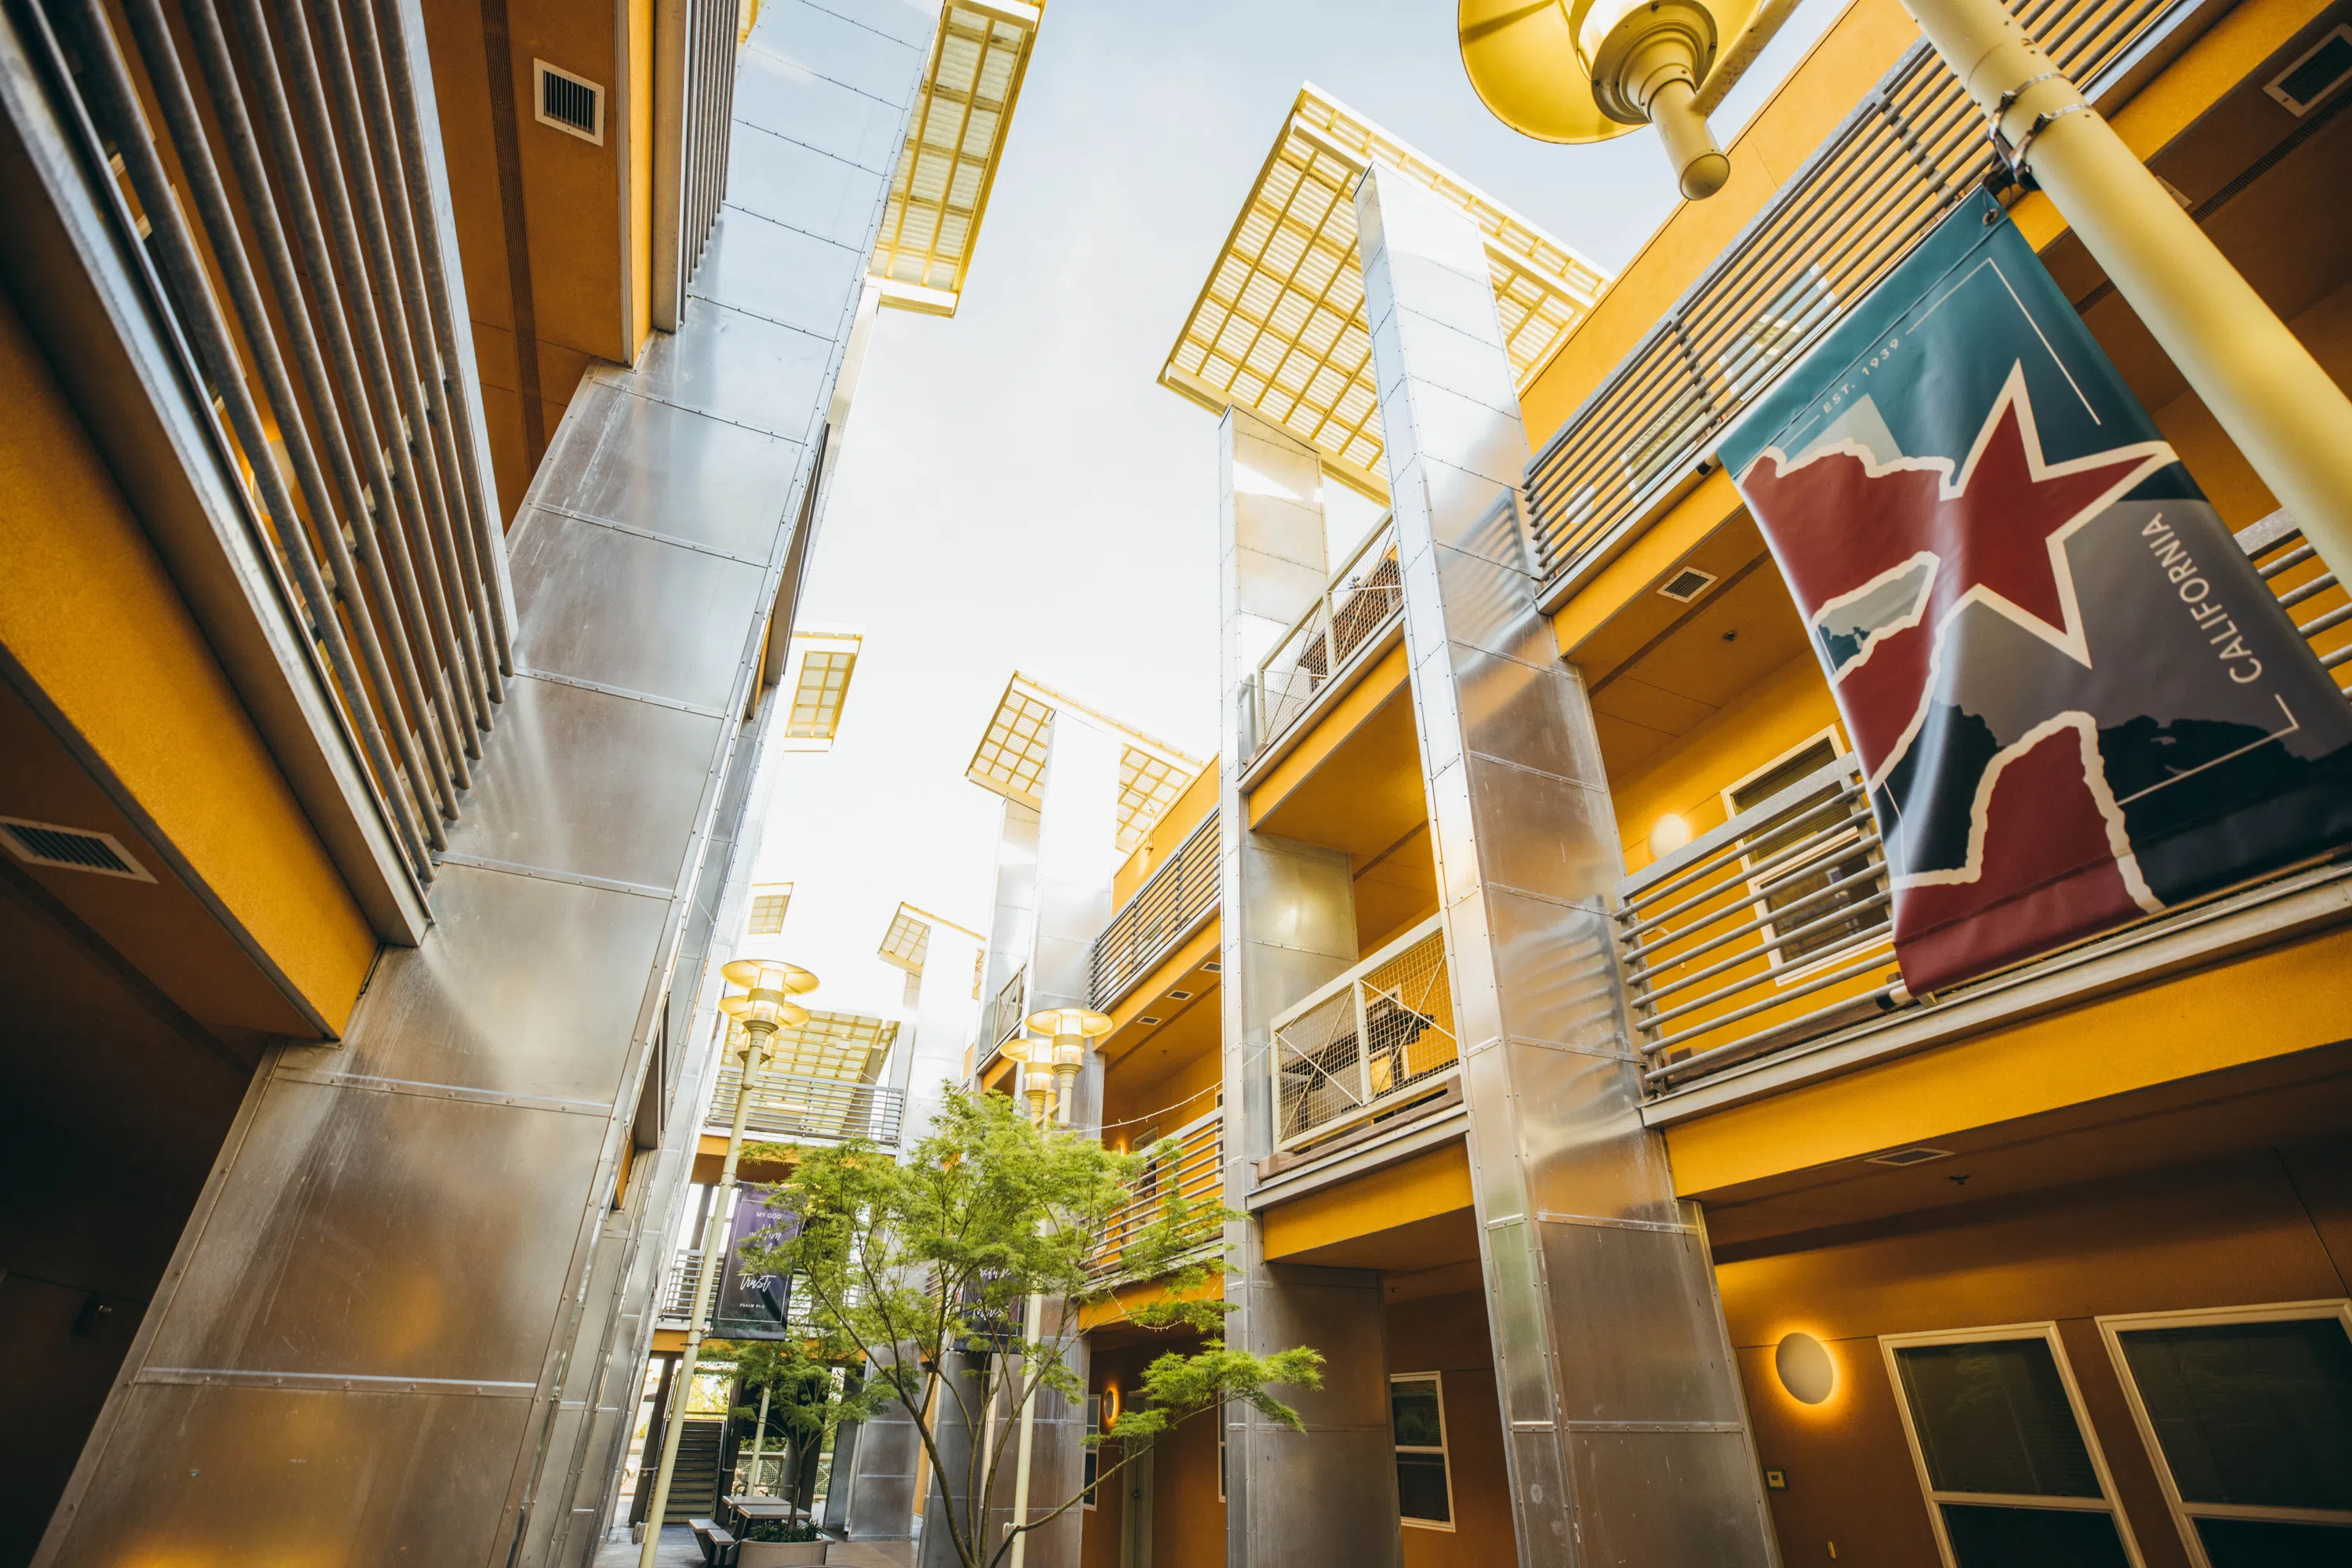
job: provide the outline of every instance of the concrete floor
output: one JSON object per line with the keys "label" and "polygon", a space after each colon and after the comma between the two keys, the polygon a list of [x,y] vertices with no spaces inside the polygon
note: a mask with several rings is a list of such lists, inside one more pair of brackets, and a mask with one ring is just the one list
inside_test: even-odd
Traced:
{"label": "concrete floor", "polygon": [[[899,1541],[871,1542],[832,1542],[827,1554],[827,1568],[912,1568],[912,1542]],[[658,1568],[701,1568],[702,1555],[689,1530],[685,1525],[672,1525],[664,1529],[656,1559]],[[594,1568],[637,1568],[640,1548],[629,1541],[626,1530],[610,1531],[594,1560]]]}

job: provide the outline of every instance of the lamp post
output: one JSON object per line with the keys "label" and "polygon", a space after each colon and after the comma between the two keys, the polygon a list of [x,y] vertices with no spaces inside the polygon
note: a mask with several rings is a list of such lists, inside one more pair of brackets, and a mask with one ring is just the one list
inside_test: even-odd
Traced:
{"label": "lamp post", "polygon": [[743,1033],[742,1066],[717,1194],[709,1212],[683,1353],[665,1423],[661,1454],[638,1568],[654,1568],[681,1439],[685,1410],[709,1317],[718,1268],[714,1266],[733,1192],[750,1105],[778,1028],[806,1024],[810,1015],[793,997],[816,988],[817,976],[795,965],[766,959],[738,959],[722,967],[723,977],[744,993],[721,998],[719,1009]]}
{"label": "lamp post", "polygon": [[1101,1013],[1084,1008],[1060,1007],[1034,1011],[1026,1021],[1027,1028],[1052,1040],[1048,1058],[1058,1092],[1056,1119],[1066,1124],[1073,1115],[1074,1085],[1094,1041],[1110,1032],[1113,1020]]}
{"label": "lamp post", "polygon": [[[1940,58],[1989,118],[1997,146],[2018,177],[2041,187],[2327,566],[2342,580],[2352,580],[2352,401],[1999,0],[1903,0]],[[1621,135],[1645,119],[1660,126],[1685,196],[1701,199],[1719,188],[1729,168],[1696,111],[1721,38],[1734,52],[1760,9],[1756,0],[1581,0],[1531,5],[1521,0],[1456,0],[1461,57],[1482,100],[1506,123],[1540,140],[1583,142]]]}

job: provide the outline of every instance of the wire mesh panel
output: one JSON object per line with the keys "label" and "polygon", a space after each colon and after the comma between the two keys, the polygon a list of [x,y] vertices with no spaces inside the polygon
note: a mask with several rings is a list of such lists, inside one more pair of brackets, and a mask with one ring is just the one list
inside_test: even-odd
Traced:
{"label": "wire mesh panel", "polygon": [[[1982,115],[1924,40],[1908,50],[1857,109],[1533,458],[1524,482],[1546,579],[1554,591],[1603,558],[1707,456],[1721,431],[1815,343],[1994,168]],[[2120,58],[2138,36],[2188,0],[2029,0],[2011,8],[2064,72],[2084,82]]]}
{"label": "wire mesh panel", "polygon": [[1278,1147],[1290,1148],[1314,1142],[1406,1105],[1453,1075],[1459,1057],[1444,934],[1434,917],[1319,992],[1273,1026],[1271,1050]]}
{"label": "wire mesh panel", "polygon": [[997,1046],[1020,1032],[1025,1022],[1025,986],[1026,975],[1025,967],[1010,977],[992,1005],[990,1033],[992,1046]]}
{"label": "wire mesh panel", "polygon": [[1317,699],[1402,612],[1401,576],[1393,525],[1384,520],[1334,577],[1307,612],[1261,663],[1255,678],[1256,729],[1253,755],[1261,754],[1295,724]]}

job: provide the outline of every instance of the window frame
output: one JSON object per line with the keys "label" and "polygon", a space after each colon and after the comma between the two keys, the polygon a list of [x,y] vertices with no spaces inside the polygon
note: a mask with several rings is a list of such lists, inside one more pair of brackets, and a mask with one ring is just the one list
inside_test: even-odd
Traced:
{"label": "window frame", "polygon": [[[1879,1346],[1943,1568],[1958,1568],[1940,1510],[1945,1504],[2037,1509],[2077,1512],[2105,1511],[2113,1519],[2127,1563],[2134,1568],[2146,1566],[2054,1321],[1877,1336]],[[1968,1492],[1940,1492],[1935,1489],[1896,1355],[1901,1349],[1955,1344],[1979,1344],[2035,1340],[2046,1342],[2101,1491],[2097,1500]]]}
{"label": "window frame", "polygon": [[[1402,1527],[1455,1532],[1458,1514],[1452,1489],[1450,1445],[1445,1413],[1443,1371],[1433,1370],[1424,1372],[1391,1373],[1388,1378],[1392,1390],[1391,1427],[1392,1457],[1397,1454],[1438,1455],[1445,1487],[1447,1519],[1444,1521],[1423,1520],[1403,1515],[1400,1507],[1400,1522]],[[1428,1383],[1434,1388],[1439,1419],[1439,1444],[1433,1448],[1427,1446],[1402,1446],[1396,1443],[1393,1407],[1393,1388],[1399,1383]]]}
{"label": "window frame", "polygon": [[[1892,924],[1880,941],[1852,952],[1820,957],[1804,954],[1785,958],[1775,944],[1780,939],[1768,897],[1752,877],[1745,877],[1750,909],[1766,922],[1757,931],[1773,984],[1778,987],[1796,984],[1825,966],[1852,963],[1882,948],[1893,951]],[[1720,788],[1718,795],[1727,823],[1742,811],[1735,798],[1738,793],[1825,741],[1834,762],[1851,753],[1841,726],[1833,723],[1810,734]],[[1834,863],[1864,837],[1855,827],[1821,846],[1812,855],[1775,873],[1774,879],[1785,879],[1796,870]],[[1833,911],[1826,905],[1805,913],[1795,924],[1801,926]],[[1739,858],[1744,874],[1758,858],[1743,846]],[[1884,867],[1872,887],[1885,879]]]}
{"label": "window frame", "polygon": [[[1082,1491],[1082,1511],[1097,1510],[1100,1474],[1100,1446],[1081,1444],[1082,1471],[1093,1470],[1092,1476],[1081,1475],[1086,1483]],[[1088,1392],[1085,1399],[1085,1436],[1090,1438],[1099,1436],[1101,1394]]]}
{"label": "window frame", "polygon": [[2168,1508],[2192,1568],[2210,1568],[2210,1562],[2194,1521],[2199,1517],[2352,1526],[2352,1511],[2275,1508],[2257,1505],[2188,1503],[2182,1497],[2124,1351],[2120,1335],[2137,1330],[2334,1319],[2352,1340],[2352,1299],[2342,1298],[2234,1307],[2101,1315],[2094,1320],[2120,1382],[2139,1437],[2154,1468]]}

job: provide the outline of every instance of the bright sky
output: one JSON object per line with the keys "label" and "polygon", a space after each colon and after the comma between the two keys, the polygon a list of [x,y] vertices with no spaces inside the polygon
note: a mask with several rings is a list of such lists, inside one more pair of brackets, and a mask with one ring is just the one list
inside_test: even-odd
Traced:
{"label": "bright sky", "polygon": [[[830,753],[784,755],[757,875],[795,883],[783,950],[821,975],[820,1006],[891,1013],[904,980],[873,953],[901,899],[986,932],[1001,803],[961,775],[1013,668],[1202,758],[1215,746],[1216,423],[1209,414],[1156,384],[1156,375],[1303,81],[1309,80],[1613,272],[1671,211],[1675,195],[1664,155],[1646,130],[1596,147],[1556,147],[1519,138],[1486,113],[1463,75],[1449,0],[1211,0],[1150,7],[1124,0],[1049,0],[957,318],[948,321],[883,310],[858,386],[801,621],[866,635],[837,744]],[[1804,0],[1713,121],[1727,142],[1844,4]],[[1353,531],[1334,555],[1372,521],[1375,510],[1335,484],[1329,505]]]}

